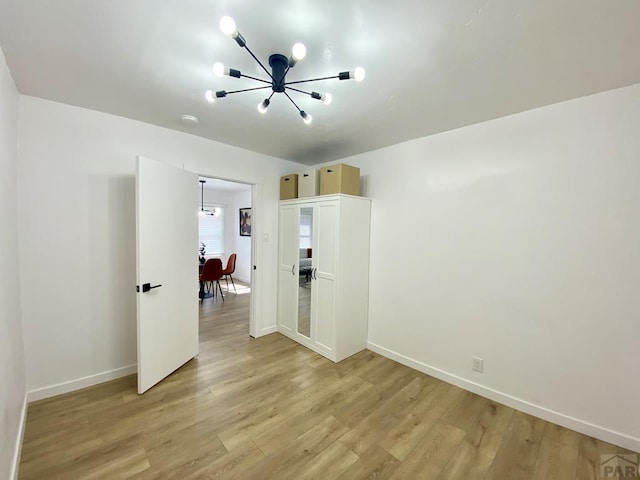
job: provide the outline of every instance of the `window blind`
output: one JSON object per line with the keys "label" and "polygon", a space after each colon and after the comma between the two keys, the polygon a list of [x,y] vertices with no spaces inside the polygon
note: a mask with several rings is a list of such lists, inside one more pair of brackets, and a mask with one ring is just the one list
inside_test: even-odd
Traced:
{"label": "window blind", "polygon": [[[206,257],[217,256],[222,256],[224,253],[224,217],[225,211],[224,207],[204,204],[204,208],[211,212],[215,211],[216,215],[207,215],[199,217],[199,241],[205,244],[206,252]],[[198,209],[201,208],[199,204]]]}

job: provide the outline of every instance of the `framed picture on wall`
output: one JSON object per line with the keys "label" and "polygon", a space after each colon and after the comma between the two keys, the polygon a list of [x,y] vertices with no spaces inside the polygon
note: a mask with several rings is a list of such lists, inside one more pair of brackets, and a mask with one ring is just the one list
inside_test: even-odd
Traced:
{"label": "framed picture on wall", "polygon": [[239,232],[240,236],[251,236],[251,208],[239,208]]}

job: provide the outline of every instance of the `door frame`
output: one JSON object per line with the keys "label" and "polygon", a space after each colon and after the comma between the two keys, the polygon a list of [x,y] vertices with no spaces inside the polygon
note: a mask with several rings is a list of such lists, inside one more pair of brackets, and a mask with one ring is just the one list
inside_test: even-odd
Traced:
{"label": "door frame", "polygon": [[249,335],[256,339],[259,335],[258,325],[261,325],[260,313],[261,309],[257,308],[261,284],[259,280],[262,276],[256,268],[263,252],[258,246],[263,244],[256,239],[262,236],[262,184],[251,184],[252,190],[252,225],[251,248],[251,268],[250,272],[251,286],[249,330]]}
{"label": "door frame", "polygon": [[255,268],[262,252],[258,252],[260,242],[257,241],[258,235],[262,236],[261,213],[262,215],[262,184],[217,176],[213,173],[205,173],[201,171],[191,171],[198,176],[230,182],[243,184],[251,186],[251,207],[252,211],[251,226],[251,264],[250,276],[251,286],[249,316],[249,329],[248,334],[255,338],[260,336],[258,327],[261,323],[260,310],[257,306],[258,302],[260,287],[260,280],[261,276]]}

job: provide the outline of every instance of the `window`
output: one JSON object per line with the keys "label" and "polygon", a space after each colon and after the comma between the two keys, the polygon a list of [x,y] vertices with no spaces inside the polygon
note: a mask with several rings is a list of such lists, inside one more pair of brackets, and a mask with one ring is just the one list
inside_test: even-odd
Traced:
{"label": "window", "polygon": [[312,229],[313,215],[305,213],[301,213],[300,220],[300,248],[312,248]]}
{"label": "window", "polygon": [[199,241],[205,244],[206,251],[205,255],[207,258],[212,257],[219,257],[224,255],[224,207],[204,204],[204,209],[210,212],[215,212],[215,215],[205,215],[199,217]]}

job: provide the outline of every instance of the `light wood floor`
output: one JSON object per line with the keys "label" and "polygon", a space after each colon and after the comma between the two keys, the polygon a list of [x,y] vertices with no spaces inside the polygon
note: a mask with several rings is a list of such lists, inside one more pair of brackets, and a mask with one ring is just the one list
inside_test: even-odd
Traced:
{"label": "light wood floor", "polygon": [[237,478],[328,479],[394,478],[419,479],[580,479],[597,479],[600,454],[629,453],[619,448],[554,425],[464,391],[365,350],[337,365],[276,333],[256,340],[248,337],[248,295],[227,294],[224,302],[207,299],[201,307],[201,354],[142,397],[136,394],[135,375],[29,405],[20,472],[20,479],[161,479]]}

